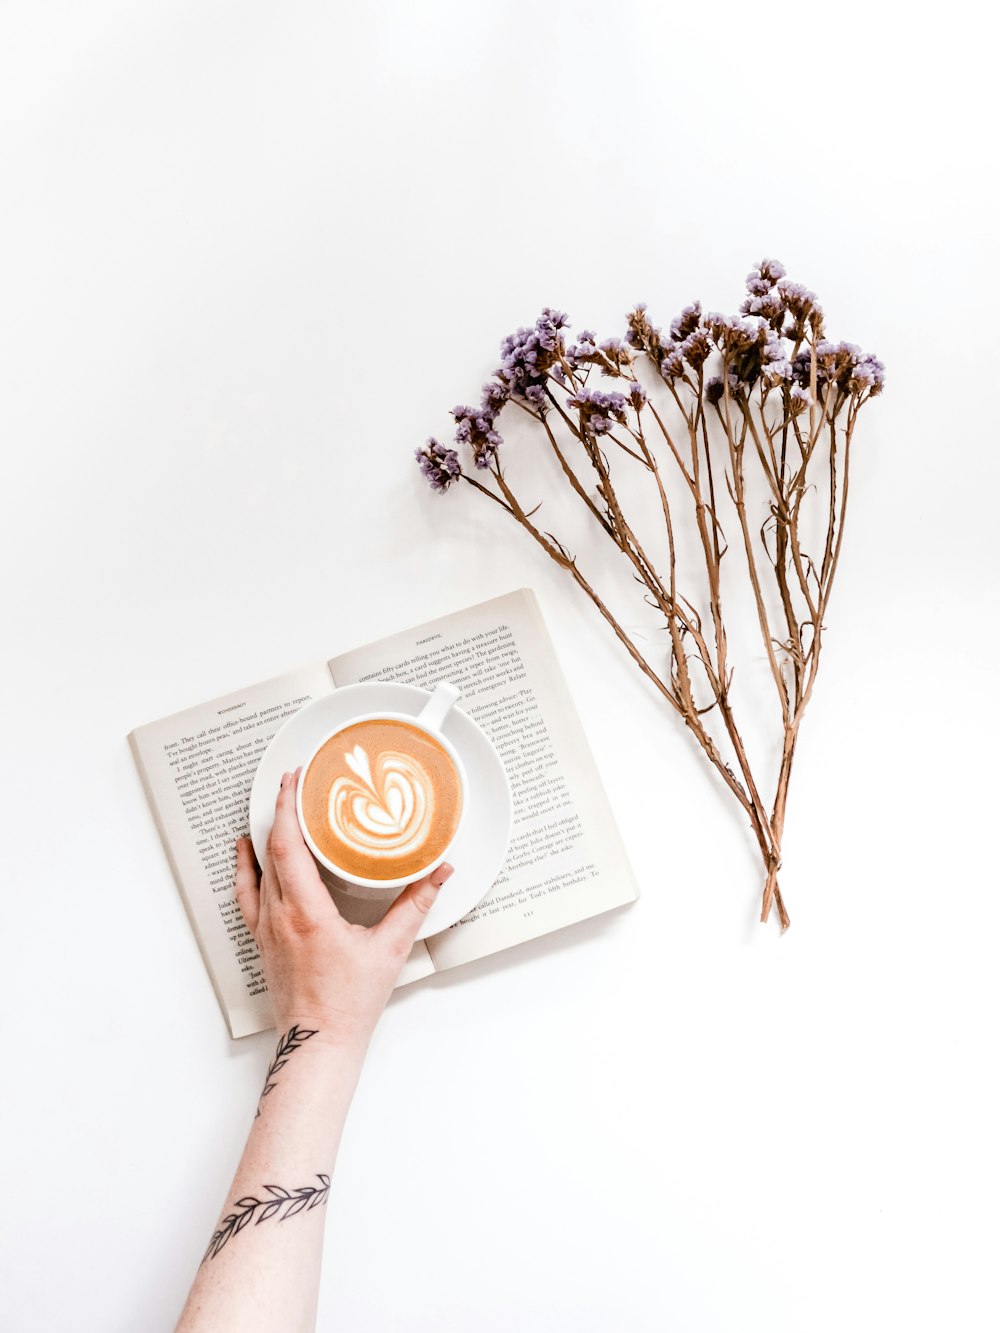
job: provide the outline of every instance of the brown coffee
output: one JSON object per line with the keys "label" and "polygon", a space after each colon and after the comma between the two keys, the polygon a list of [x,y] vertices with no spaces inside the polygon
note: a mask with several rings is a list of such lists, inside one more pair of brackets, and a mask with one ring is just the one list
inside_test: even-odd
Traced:
{"label": "brown coffee", "polygon": [[454,762],[443,746],[421,728],[393,719],[375,719],[350,725],[326,741],[311,761],[302,780],[302,817],[314,844],[332,864],[348,874],[371,880],[400,880],[434,863],[444,852],[457,831],[462,805],[462,784]]}

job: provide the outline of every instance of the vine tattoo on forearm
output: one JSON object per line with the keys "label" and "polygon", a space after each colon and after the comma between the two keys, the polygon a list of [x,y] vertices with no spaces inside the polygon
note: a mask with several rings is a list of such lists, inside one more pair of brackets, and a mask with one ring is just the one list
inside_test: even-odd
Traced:
{"label": "vine tattoo on forearm", "polygon": [[277,1216],[281,1222],[300,1213],[325,1204],[329,1196],[330,1178],[328,1174],[316,1173],[320,1184],[315,1186],[303,1186],[293,1190],[273,1185],[264,1185],[264,1190],[272,1197],[259,1199],[254,1196],[243,1196],[233,1205],[234,1211],[227,1215],[212,1237],[202,1261],[216,1257],[232,1236],[236,1235],[253,1221],[256,1226]]}
{"label": "vine tattoo on forearm", "polygon": [[294,1024],[285,1035],[279,1039],[274,1059],[268,1069],[254,1118],[260,1117],[262,1100],[276,1087],[275,1075],[285,1066],[289,1057],[308,1039],[317,1034],[317,1030],[303,1029]]}

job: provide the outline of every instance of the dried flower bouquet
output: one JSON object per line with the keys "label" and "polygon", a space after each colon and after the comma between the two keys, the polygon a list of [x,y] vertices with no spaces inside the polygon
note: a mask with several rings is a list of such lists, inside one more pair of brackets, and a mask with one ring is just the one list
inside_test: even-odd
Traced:
{"label": "dried flower bouquet", "polygon": [[[773,903],[784,929],[790,922],[778,883],[789,784],[802,720],[813,691],[844,531],[852,443],[859,410],[884,387],[883,364],[851,344],[826,340],[823,313],[813,293],[786,278],[780,263],[767,259],[750,273],[740,315],[703,314],[699,302],[684,309],[664,336],[640,304],[628,316],[626,337],[600,341],[588,330],[569,342],[566,315],[546,308],[534,324],[504,339],[501,364],[483,390],[481,404],[454,408],[456,449],[431,438],[416,454],[422,474],[438,492],[463,482],[502,507],[575,582],[600,613],[636,664],[683,721],[748,818],[765,868],[760,920],[767,921]],[[561,540],[536,522],[539,503],[519,500],[501,455],[500,414],[511,407],[532,417],[571,494],[621,555],[665,625],[668,645],[661,659],[643,652]],[[755,777],[733,709],[734,669],[723,604],[723,565],[732,548],[743,552],[739,585],[751,603],[775,691],[775,721],[780,716],[780,759],[769,799]],[[624,468],[639,469],[653,488],[662,531],[655,553],[630,520],[614,483]],[[681,526],[691,531],[698,569],[682,561]],[[473,466],[464,468],[458,450],[465,451]]]}

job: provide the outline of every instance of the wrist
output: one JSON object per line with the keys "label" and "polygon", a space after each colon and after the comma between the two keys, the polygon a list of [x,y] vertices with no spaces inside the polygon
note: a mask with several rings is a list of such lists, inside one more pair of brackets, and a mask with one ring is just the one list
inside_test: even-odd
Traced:
{"label": "wrist", "polygon": [[355,1016],[338,1013],[298,1010],[290,1012],[283,1012],[275,1015],[275,1027],[279,1040],[294,1029],[298,1033],[310,1033],[308,1040],[309,1048],[316,1051],[321,1049],[338,1051],[345,1055],[363,1059],[372,1035],[373,1025],[361,1022]]}

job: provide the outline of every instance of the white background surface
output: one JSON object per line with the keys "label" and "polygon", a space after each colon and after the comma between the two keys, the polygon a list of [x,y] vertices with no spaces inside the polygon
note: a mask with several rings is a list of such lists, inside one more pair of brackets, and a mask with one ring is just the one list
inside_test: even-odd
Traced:
{"label": "white background surface", "polygon": [[[393,1002],[378,1033],[348,1127],[329,1211],[320,1328],[361,1331],[995,1329],[998,1159],[995,792],[996,524],[994,75],[970,5],[772,10],[634,4],[6,3],[0,11],[4,714],[2,1322],[5,1330],[169,1330],[215,1220],[247,1129],[273,1038],[229,1042],[124,741],[131,726],[523,583],[537,587],[645,894],[635,908],[411,989]],[[691,298],[735,310],[747,268],[768,253],[821,295],[830,328],[886,360],[888,392],[862,416],[849,529],[822,671],[797,763],[782,877],[794,922],[787,937],[755,924],[760,878],[748,837],[700,759],[569,587],[505,518],[467,494],[427,494],[409,455],[492,370],[500,337],[550,302],[607,336],[637,298],[664,324]]]}

